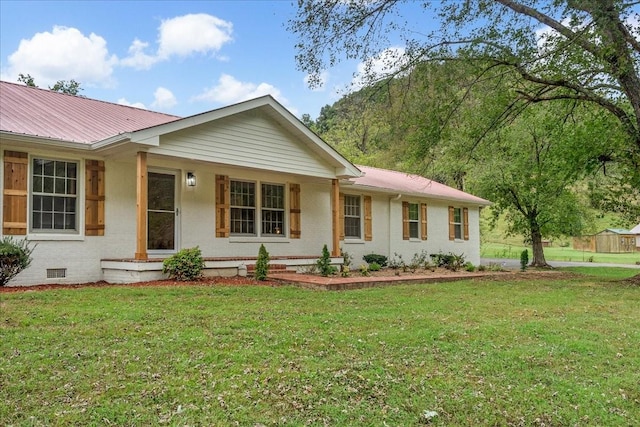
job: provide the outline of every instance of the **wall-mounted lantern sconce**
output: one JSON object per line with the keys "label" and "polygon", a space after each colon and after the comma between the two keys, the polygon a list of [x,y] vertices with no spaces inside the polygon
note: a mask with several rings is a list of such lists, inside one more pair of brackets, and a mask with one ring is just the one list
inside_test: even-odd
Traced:
{"label": "wall-mounted lantern sconce", "polygon": [[192,172],[187,172],[186,178],[186,182],[187,186],[191,187],[195,187],[196,185],[196,177],[194,173]]}

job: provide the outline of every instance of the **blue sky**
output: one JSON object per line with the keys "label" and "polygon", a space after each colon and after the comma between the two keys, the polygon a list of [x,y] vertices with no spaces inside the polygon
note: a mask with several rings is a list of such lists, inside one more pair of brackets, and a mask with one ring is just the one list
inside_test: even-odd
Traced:
{"label": "blue sky", "polygon": [[0,76],[2,80],[16,82],[19,73],[31,74],[38,86],[46,88],[59,80],[75,80],[81,83],[83,96],[184,116],[195,114],[265,94],[271,94],[298,117],[307,112],[315,119],[322,106],[335,102],[358,70],[358,62],[345,61],[326,73],[324,86],[318,90],[310,90],[305,82],[305,74],[295,69],[295,37],[286,30],[287,21],[295,15],[295,5],[290,1],[89,1],[78,2],[52,1],[0,1]]}

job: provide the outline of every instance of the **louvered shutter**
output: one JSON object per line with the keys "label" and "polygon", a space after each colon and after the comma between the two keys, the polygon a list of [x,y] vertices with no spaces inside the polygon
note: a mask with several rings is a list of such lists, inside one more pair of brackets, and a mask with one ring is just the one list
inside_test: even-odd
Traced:
{"label": "louvered shutter", "polygon": [[28,191],[27,187],[28,167],[28,157],[27,153],[11,151],[4,151],[4,174],[3,197],[3,235],[26,235],[27,231],[27,203]]}
{"label": "louvered shutter", "polygon": [[449,209],[449,240],[455,240],[455,234],[454,213],[454,207],[450,206],[449,205],[448,211]]}
{"label": "louvered shutter", "polygon": [[229,237],[230,231],[230,195],[229,180],[228,176],[222,175],[216,175],[216,187],[215,189],[216,193],[215,197],[216,203],[216,237]]}
{"label": "louvered shutter", "polygon": [[403,240],[409,240],[410,238],[410,232],[409,209],[409,202],[404,201],[406,202],[402,202],[402,230]]}
{"label": "louvered shutter", "polygon": [[85,165],[85,235],[90,236],[104,236],[105,228],[105,219],[104,215],[105,209],[105,172],[104,161],[92,160],[86,160]]}
{"label": "louvered shutter", "polygon": [[345,213],[345,199],[344,194],[340,193],[339,196],[339,225],[338,223],[339,231],[339,238],[340,240],[344,240],[345,236],[345,221],[344,217]]}
{"label": "louvered shutter", "polygon": [[364,235],[365,241],[372,241],[372,200],[371,196],[363,196],[364,210]]}
{"label": "louvered shutter", "polygon": [[300,184],[290,184],[290,202],[290,238],[295,239],[300,239],[301,235],[301,217],[300,194]]}
{"label": "louvered shutter", "polygon": [[469,240],[469,233],[468,208],[463,208],[463,224],[464,236],[464,240]]}
{"label": "louvered shutter", "polygon": [[421,239],[423,240],[427,240],[428,235],[427,226],[427,206],[424,202],[420,205],[421,207]]}

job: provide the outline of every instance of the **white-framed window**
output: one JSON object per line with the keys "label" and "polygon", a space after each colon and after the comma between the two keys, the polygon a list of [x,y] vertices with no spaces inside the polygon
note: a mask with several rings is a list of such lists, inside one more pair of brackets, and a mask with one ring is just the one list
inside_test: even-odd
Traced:
{"label": "white-framed window", "polygon": [[238,236],[285,236],[285,184],[263,183],[259,185],[255,182],[250,181],[230,180],[230,234]]}
{"label": "white-framed window", "polygon": [[463,215],[462,208],[454,208],[453,221],[455,240],[463,240]]}
{"label": "white-framed window", "polygon": [[78,190],[79,162],[75,161],[51,159],[36,157],[31,159],[31,166],[30,223],[30,231],[36,233],[79,233],[79,208]]}
{"label": "white-framed window", "polygon": [[418,203],[409,203],[408,222],[409,220],[409,237],[413,239],[420,239],[420,206]]}
{"label": "white-framed window", "polygon": [[361,237],[361,200],[360,196],[348,195],[344,195],[344,234],[345,238],[360,239]]}

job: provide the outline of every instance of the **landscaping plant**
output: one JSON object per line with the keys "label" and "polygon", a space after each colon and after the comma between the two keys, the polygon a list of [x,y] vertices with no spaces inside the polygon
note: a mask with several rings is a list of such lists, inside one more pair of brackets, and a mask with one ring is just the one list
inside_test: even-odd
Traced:
{"label": "landscaping plant", "polygon": [[520,257],[520,265],[521,271],[525,271],[528,265],[529,260],[528,249],[526,249],[522,251]]}
{"label": "landscaping plant", "polygon": [[333,274],[337,272],[337,268],[331,265],[331,260],[329,252],[326,243],[323,247],[321,256],[316,262],[319,271],[322,276],[326,277]]}
{"label": "landscaping plant", "polygon": [[264,245],[262,243],[259,250],[255,268],[255,276],[254,274],[255,279],[261,281],[266,280],[268,275],[269,267],[269,260],[270,262],[269,254]]}
{"label": "landscaping plant", "polygon": [[387,266],[387,257],[383,255],[377,254],[375,254],[371,253],[373,254],[368,254],[363,256],[363,260],[369,264],[376,263],[383,267]]}
{"label": "landscaping plant", "polygon": [[0,242],[0,286],[4,286],[14,277],[29,266],[32,260],[31,255],[33,248],[29,246],[28,240],[16,240],[12,237],[4,237]]}
{"label": "landscaping plant", "polygon": [[168,274],[170,278],[180,281],[188,281],[201,278],[205,263],[202,257],[201,250],[197,246],[193,248],[185,248],[163,261],[163,273]]}

